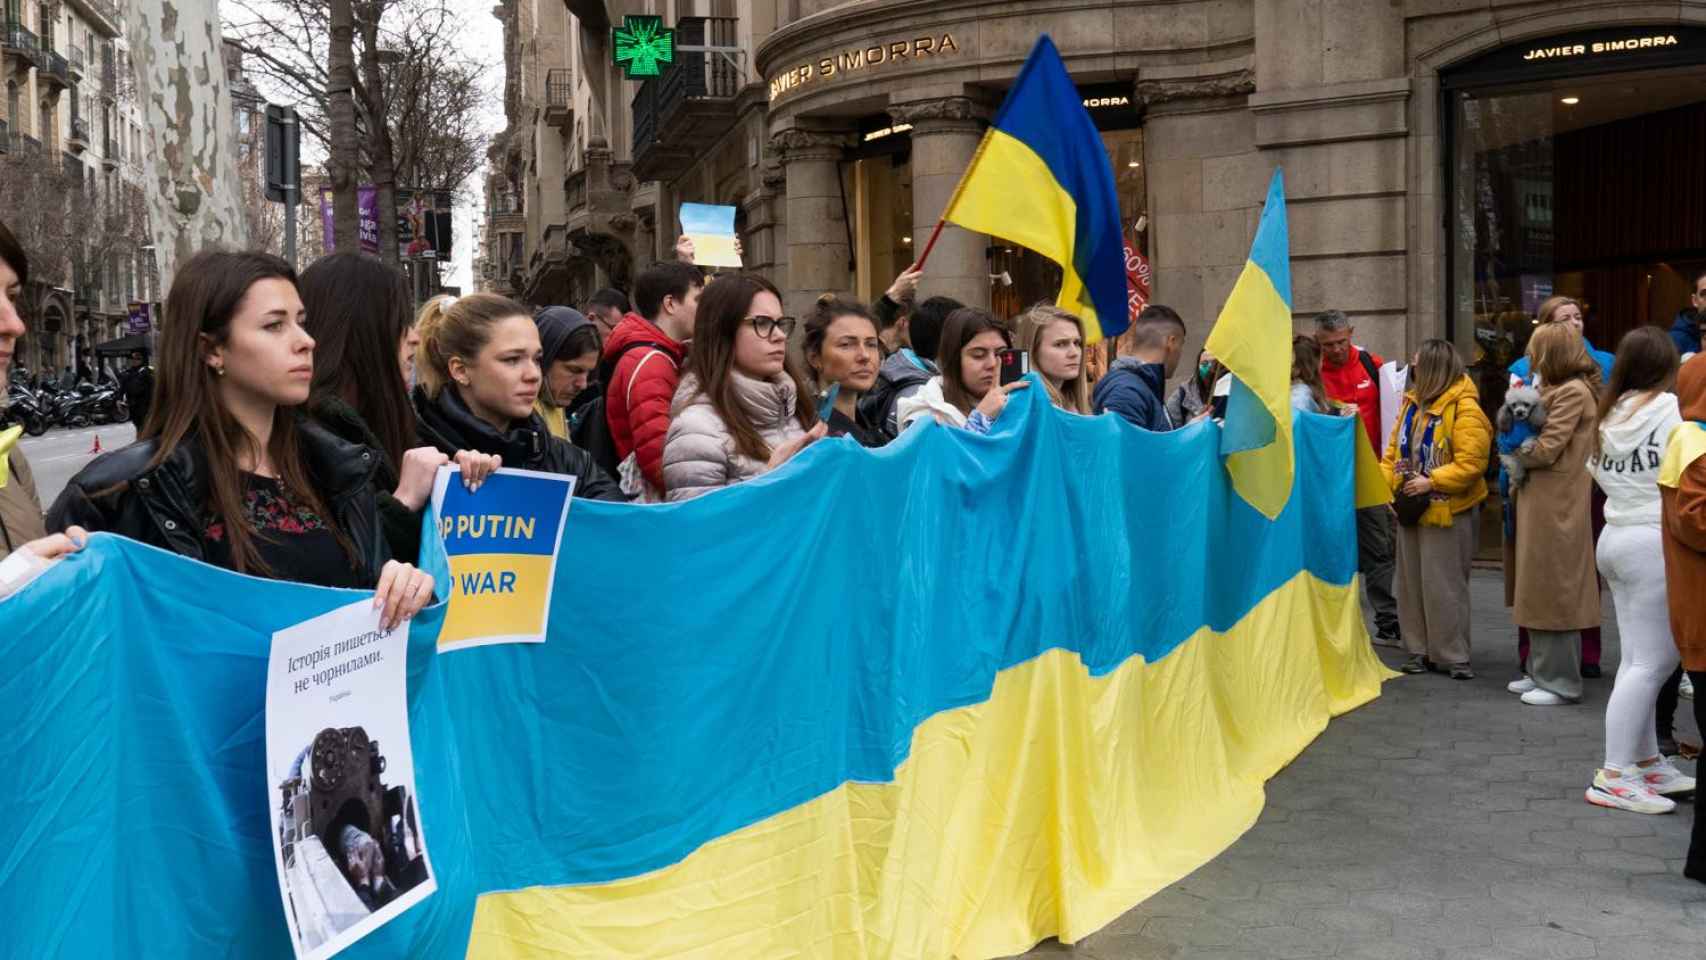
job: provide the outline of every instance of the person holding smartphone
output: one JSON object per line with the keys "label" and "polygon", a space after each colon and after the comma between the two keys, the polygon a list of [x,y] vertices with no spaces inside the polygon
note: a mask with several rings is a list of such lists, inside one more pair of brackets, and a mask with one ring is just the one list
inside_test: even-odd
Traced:
{"label": "person holding smartphone", "polygon": [[827,423],[829,436],[851,436],[864,447],[880,447],[889,440],[888,434],[864,418],[859,401],[877,382],[882,350],[875,318],[862,304],[826,295],[820,298],[812,313],[806,320],[802,351],[816,385],[820,401],[819,416]]}
{"label": "person holding smartphone", "polygon": [[1013,347],[1008,326],[985,309],[964,306],[949,315],[942,330],[939,352],[941,373],[927,382],[915,395],[902,399],[896,407],[900,430],[928,416],[943,424],[986,434],[1002,413],[1012,392],[1029,386],[1024,380],[1004,385],[999,383],[1002,354]]}

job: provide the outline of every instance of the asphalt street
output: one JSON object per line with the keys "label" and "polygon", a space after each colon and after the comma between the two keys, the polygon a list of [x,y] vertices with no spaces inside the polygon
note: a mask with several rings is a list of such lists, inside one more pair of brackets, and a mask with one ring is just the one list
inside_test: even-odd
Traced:
{"label": "asphalt street", "polygon": [[127,423],[73,429],[57,428],[38,438],[24,437],[21,446],[32,467],[44,508],[50,505],[70,479],[97,455],[91,449],[98,436],[103,453],[132,443],[135,429]]}

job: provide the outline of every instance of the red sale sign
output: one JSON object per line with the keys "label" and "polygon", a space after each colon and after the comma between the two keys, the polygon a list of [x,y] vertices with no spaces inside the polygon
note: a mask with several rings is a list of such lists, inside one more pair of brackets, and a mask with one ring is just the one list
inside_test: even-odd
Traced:
{"label": "red sale sign", "polygon": [[1133,322],[1149,301],[1151,289],[1151,267],[1147,257],[1136,251],[1128,241],[1124,248],[1128,285],[1129,317]]}

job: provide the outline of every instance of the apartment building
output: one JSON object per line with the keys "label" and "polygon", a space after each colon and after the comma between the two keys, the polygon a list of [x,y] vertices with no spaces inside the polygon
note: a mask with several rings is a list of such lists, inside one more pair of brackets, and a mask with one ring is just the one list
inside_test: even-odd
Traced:
{"label": "apartment building", "polygon": [[[0,79],[4,80],[5,96],[0,125],[0,163],[53,166],[57,190],[83,190],[101,212],[87,214],[80,226],[90,233],[99,257],[67,255],[63,262],[37,265],[39,316],[31,317],[31,332],[24,345],[23,362],[32,370],[58,369],[90,358],[95,345],[126,335],[131,302],[154,302],[159,296],[145,220],[140,219],[143,136],[140,114],[130,92],[128,52],[122,40],[121,13],[110,0],[66,0],[51,4],[4,0],[3,30],[0,34]],[[72,207],[68,196],[40,198],[42,203]],[[110,242],[107,234],[122,231],[121,242]]]}

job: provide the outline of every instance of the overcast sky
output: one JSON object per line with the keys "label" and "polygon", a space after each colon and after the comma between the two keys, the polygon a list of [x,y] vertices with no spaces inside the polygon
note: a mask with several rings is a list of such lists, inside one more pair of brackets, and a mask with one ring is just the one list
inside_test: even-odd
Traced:
{"label": "overcast sky", "polygon": [[[466,52],[492,64],[484,83],[492,107],[482,126],[489,136],[502,131],[505,121],[502,113],[503,63],[503,36],[501,23],[491,15],[497,0],[448,0],[466,19]],[[455,211],[453,266],[445,280],[448,285],[461,287],[464,292],[473,292],[472,262],[478,237],[478,226],[484,219],[482,181],[487,168],[483,165],[465,185],[466,202],[460,199]]]}

